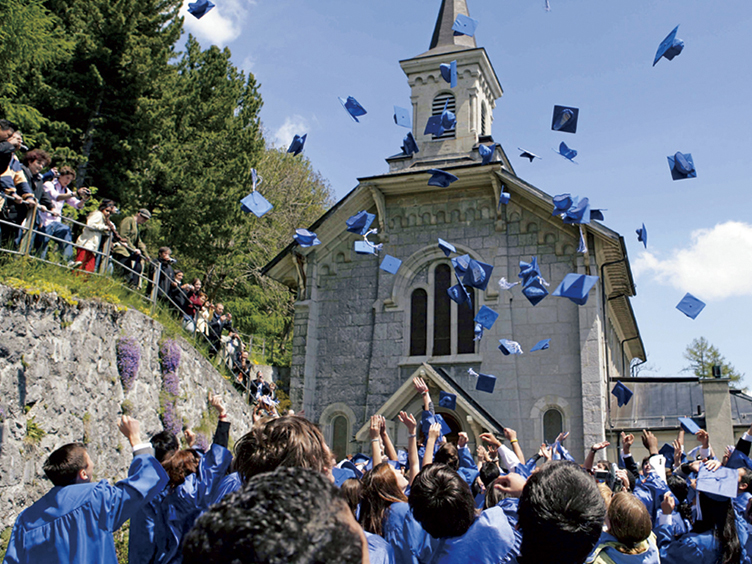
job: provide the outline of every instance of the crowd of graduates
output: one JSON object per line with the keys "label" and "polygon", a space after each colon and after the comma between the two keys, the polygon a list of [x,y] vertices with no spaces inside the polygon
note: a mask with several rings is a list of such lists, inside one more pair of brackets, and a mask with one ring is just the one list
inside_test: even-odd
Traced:
{"label": "crowd of graduates", "polygon": [[62,445],[44,462],[44,471],[54,487],[47,494],[20,514],[13,528],[4,563],[37,562],[117,563],[112,533],[130,519],[129,563],[169,563],[204,564],[361,562],[375,564],[482,563],[661,563],[725,564],[749,562],[749,540],[752,427],[718,459],[706,431],[693,428],[699,445],[685,453],[683,429],[674,443],[660,449],[653,433],[642,431],[642,442],[650,455],[638,464],[631,453],[634,435],[623,435],[619,465],[594,459],[609,443],[594,444],[579,465],[564,446],[567,432],[526,460],[514,430],[481,434],[476,458],[468,451],[468,437],[461,432],[456,444],[444,440],[444,419],[435,411],[428,387],[419,377],[412,382],[424,401],[419,420],[404,411],[397,416],[408,432],[407,451],[397,451],[387,432],[384,418],[375,414],[370,420],[371,453],[352,455],[337,463],[319,428],[299,414],[278,415],[276,411],[254,414],[253,428],[237,440],[233,453],[228,450],[230,423],[221,398],[209,396],[219,420],[212,444],[205,452],[192,447],[192,434],[186,434],[188,447],[181,449],[177,437],[165,430],[142,443],[138,421],[123,415],[119,427],[133,448],[134,458],[126,479],[112,486],[105,481],[92,484],[93,464],[82,443]]}

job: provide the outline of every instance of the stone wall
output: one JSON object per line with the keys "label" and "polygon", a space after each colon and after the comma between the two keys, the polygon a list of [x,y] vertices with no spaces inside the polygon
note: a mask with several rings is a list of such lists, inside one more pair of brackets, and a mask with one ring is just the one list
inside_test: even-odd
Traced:
{"label": "stone wall", "polygon": [[[52,451],[66,443],[80,441],[85,443],[95,465],[95,478],[115,481],[125,477],[131,458],[128,442],[117,430],[116,424],[125,408],[140,421],[144,440],[162,429],[160,397],[162,378],[159,350],[166,337],[162,325],[139,312],[95,301],[77,303],[49,294],[31,293],[0,286],[0,531],[12,525],[18,513],[43,495],[52,486],[42,472],[42,463]],[[240,396],[206,359],[185,340],[176,338],[180,350],[179,393],[176,403],[178,419],[204,434],[210,443],[216,419],[207,407],[208,391],[222,395],[232,423],[231,443],[250,429],[251,412]],[[125,393],[117,366],[116,342],[124,336],[133,339],[140,347],[140,361],[134,386]]]}

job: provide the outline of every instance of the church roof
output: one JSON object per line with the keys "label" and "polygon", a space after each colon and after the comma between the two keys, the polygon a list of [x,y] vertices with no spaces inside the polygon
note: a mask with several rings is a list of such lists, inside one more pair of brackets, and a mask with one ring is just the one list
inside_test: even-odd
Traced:
{"label": "church roof", "polygon": [[466,0],[442,0],[429,51],[419,56],[424,56],[447,53],[467,49],[472,49],[477,47],[475,38],[465,35],[455,35],[452,27],[458,15],[470,16]]}

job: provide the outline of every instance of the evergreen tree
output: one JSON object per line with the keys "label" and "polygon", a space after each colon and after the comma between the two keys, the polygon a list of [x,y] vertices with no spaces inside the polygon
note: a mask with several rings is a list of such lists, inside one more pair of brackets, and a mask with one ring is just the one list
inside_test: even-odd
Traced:
{"label": "evergreen tree", "polygon": [[694,339],[687,347],[684,354],[684,358],[689,361],[689,365],[683,370],[691,370],[698,378],[709,378],[713,376],[712,371],[713,366],[719,365],[721,368],[722,377],[729,378],[733,381],[739,381],[743,376],[728,362],[715,346],[711,345],[703,336],[698,339]]}

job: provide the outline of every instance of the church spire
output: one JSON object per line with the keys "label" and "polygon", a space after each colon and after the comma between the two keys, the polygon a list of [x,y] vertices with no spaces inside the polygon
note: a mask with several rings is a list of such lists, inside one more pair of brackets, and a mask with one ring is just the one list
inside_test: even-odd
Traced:
{"label": "church spire", "polygon": [[474,37],[463,35],[455,35],[452,27],[458,15],[462,15],[469,16],[469,13],[466,0],[442,0],[441,6],[429,50],[426,55],[452,52],[467,49],[472,49],[477,47],[476,42]]}

